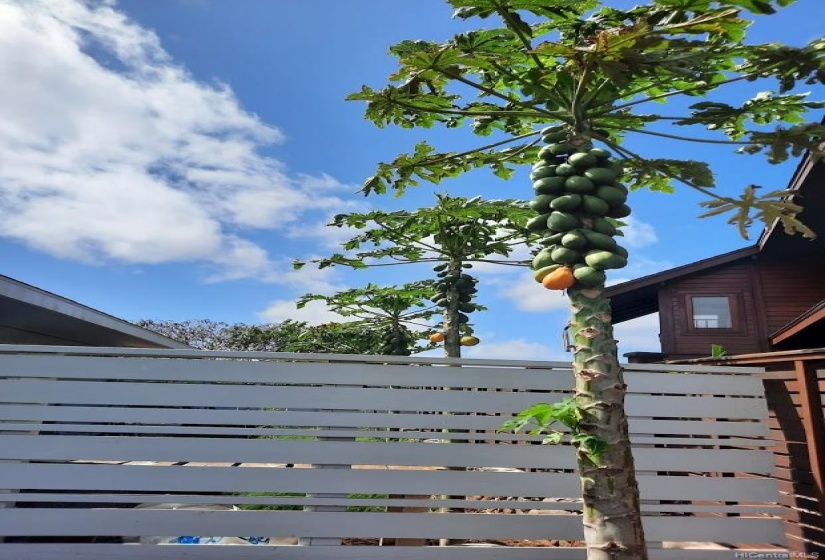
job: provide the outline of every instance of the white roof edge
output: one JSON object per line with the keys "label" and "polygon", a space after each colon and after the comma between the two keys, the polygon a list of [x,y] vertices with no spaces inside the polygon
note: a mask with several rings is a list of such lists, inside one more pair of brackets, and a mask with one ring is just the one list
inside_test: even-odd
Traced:
{"label": "white roof edge", "polygon": [[190,346],[95,309],[47,291],[0,274],[0,297],[5,297],[76,319],[88,323],[138,338],[165,348],[192,349]]}

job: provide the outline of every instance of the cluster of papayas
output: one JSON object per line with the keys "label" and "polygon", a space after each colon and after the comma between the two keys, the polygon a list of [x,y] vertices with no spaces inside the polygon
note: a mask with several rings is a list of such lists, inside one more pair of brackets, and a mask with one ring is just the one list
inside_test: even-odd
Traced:
{"label": "cluster of papayas", "polygon": [[407,356],[411,355],[411,347],[414,341],[408,330],[403,327],[389,329],[382,337],[382,344],[379,351],[383,355],[388,355]]}
{"label": "cluster of papayas", "polygon": [[549,289],[566,289],[578,284],[585,287],[603,287],[606,278],[604,270],[626,267],[628,253],[614,239],[618,232],[614,221],[628,216],[631,212],[626,203],[628,190],[618,181],[624,171],[620,163],[611,158],[610,152],[597,148],[576,146],[568,142],[569,134],[564,129],[550,128],[543,131],[543,141],[548,144],[539,151],[539,160],[533,167],[531,178],[535,195],[528,205],[539,214],[527,222],[527,229],[545,236],[540,242],[544,247],[535,254],[532,264],[535,279]]}
{"label": "cluster of papayas", "polygon": [[[451,297],[455,298],[455,309],[461,329],[468,336],[462,336],[461,345],[472,346],[479,343],[478,339],[472,336],[469,324],[469,314],[479,308],[472,302],[477,291],[476,285],[478,280],[462,270],[472,268],[471,264],[465,263],[457,270],[451,270],[449,263],[441,263],[434,267],[438,280],[435,284],[437,292],[431,301],[446,310],[451,307]],[[445,333],[436,333],[430,337],[430,341],[434,343],[444,342]]]}

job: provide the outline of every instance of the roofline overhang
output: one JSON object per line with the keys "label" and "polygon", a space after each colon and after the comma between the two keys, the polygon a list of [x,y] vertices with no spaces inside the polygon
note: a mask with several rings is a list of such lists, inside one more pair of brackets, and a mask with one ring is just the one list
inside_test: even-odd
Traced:
{"label": "roofline overhang", "polygon": [[[795,170],[786,190],[792,192],[785,199],[792,198],[794,193],[798,192],[801,188],[817,163],[809,151],[802,159]],[[764,228],[756,244],[760,251],[764,248],[773,232],[779,227],[780,221],[777,217],[771,224]]]}
{"label": "roofline overhang", "polygon": [[607,287],[605,291],[607,297],[613,297],[681,277],[735,261],[757,255],[759,251],[759,246],[754,245],[684,265],[625,282]]}
{"label": "roofline overhang", "polygon": [[772,345],[778,344],[798,334],[807,328],[820,321],[825,319],[825,301],[822,301],[786,325],[781,328],[769,337]]}
{"label": "roofline overhang", "polygon": [[84,305],[6,276],[0,275],[0,296],[72,319],[123,334],[146,342],[150,345],[163,348],[175,348],[184,349],[192,348],[188,345]]}

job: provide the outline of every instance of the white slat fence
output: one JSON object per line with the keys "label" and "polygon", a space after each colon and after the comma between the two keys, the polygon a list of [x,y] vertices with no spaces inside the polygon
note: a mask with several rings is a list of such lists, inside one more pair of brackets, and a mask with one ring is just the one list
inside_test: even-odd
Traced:
{"label": "white slat fence", "polygon": [[[0,487],[1,560],[274,558],[291,560],[328,559],[583,559],[578,476],[571,447],[534,445],[540,437],[495,432],[504,420],[535,402],[555,402],[568,396],[573,383],[570,368],[562,363],[197,351],[0,346]],[[653,559],[728,559],[738,552],[784,543],[768,439],[767,410],[757,368],[629,365],[627,405],[647,535]],[[184,536],[269,538],[271,546],[158,546],[147,539]],[[372,546],[382,539],[450,539],[451,546],[396,547]],[[666,547],[685,542],[713,543],[708,550],[675,550]]]}

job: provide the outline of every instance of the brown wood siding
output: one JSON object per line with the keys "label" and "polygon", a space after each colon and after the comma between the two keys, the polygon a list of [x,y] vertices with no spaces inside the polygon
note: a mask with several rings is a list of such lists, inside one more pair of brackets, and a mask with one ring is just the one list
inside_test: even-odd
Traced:
{"label": "brown wood siding", "polygon": [[825,260],[808,258],[792,261],[785,260],[778,256],[758,258],[758,270],[764,301],[763,307],[769,335],[787,324],[825,298]]}
{"label": "brown wood siding", "polygon": [[[663,332],[666,326],[669,332],[662,337],[664,353],[671,359],[680,359],[710,356],[712,344],[721,344],[728,354],[743,354],[759,352],[766,349],[764,341],[766,337],[761,331],[754,291],[755,265],[752,259],[738,261],[707,271],[669,282],[662,290],[662,303],[668,306],[660,308],[660,313],[667,313],[666,309],[670,309],[670,316],[662,320]],[[693,329],[687,306],[688,298],[692,296],[709,296],[730,295],[736,299],[736,306],[733,329]]]}
{"label": "brown wood siding", "polygon": [[[780,505],[784,507],[785,528],[788,550],[796,552],[825,553],[825,524],[817,502],[821,498],[810,463],[800,403],[799,387],[793,371],[781,375],[777,372],[771,374],[771,378],[764,380],[767,400],[771,415],[769,421],[771,439],[777,443],[774,448],[775,464],[774,477],[778,480],[780,493]],[[825,394],[825,370],[817,370],[821,399]]]}

